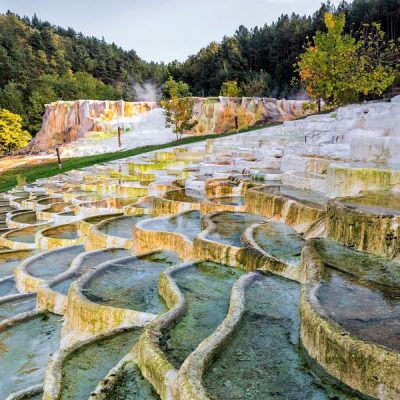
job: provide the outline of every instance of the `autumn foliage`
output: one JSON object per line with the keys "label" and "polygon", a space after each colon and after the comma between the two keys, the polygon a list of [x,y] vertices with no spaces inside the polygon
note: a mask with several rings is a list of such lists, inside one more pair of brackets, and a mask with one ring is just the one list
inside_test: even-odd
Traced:
{"label": "autumn foliage", "polygon": [[0,154],[2,154],[16,150],[27,146],[31,138],[30,134],[25,130],[22,129],[22,119],[19,115],[12,113],[8,110],[4,109],[0,109]]}
{"label": "autumn foliage", "polygon": [[359,33],[357,39],[349,34],[344,34],[345,20],[344,14],[335,15],[327,12],[325,16],[326,33],[318,31],[314,37],[313,42],[309,42],[304,53],[299,56],[297,67],[301,81],[309,95],[313,98],[322,98],[328,103],[334,105],[342,105],[359,100],[361,94],[365,96],[373,94],[380,95],[395,81],[397,60],[395,56],[400,53],[397,45],[394,41],[384,42],[384,34],[377,23],[370,26],[364,26],[363,31]]}

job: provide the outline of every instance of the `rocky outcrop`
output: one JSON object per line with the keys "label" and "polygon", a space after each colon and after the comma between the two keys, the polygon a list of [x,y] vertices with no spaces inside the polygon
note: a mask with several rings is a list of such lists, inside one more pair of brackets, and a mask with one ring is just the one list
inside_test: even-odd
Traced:
{"label": "rocky outcrop", "polygon": [[[42,128],[28,146],[28,150],[36,152],[52,149],[57,145],[73,142],[87,136],[88,132],[114,130],[118,123],[122,123],[125,127],[129,127],[133,117],[147,112],[157,107],[157,102],[135,102],[115,101],[79,100],[77,101],[58,101],[46,105]],[[222,133],[236,129],[236,116],[238,129],[264,124],[271,121],[283,121],[304,115],[303,105],[306,101],[288,100],[278,100],[270,98],[236,98],[214,97],[212,98],[195,98],[196,102],[195,111],[198,123],[191,133],[200,134]],[[154,117],[162,118],[162,112]]]}
{"label": "rocky outcrop", "polygon": [[74,141],[84,136],[87,132],[94,131],[102,131],[107,129],[111,122],[121,118],[133,117],[133,116],[147,112],[156,107],[156,102],[135,102],[113,101],[79,100],[77,101],[58,101],[45,105],[45,112],[41,129],[29,145],[29,149],[33,151],[44,151],[57,145]]}
{"label": "rocky outcrop", "polygon": [[241,129],[264,124],[273,121],[283,121],[292,119],[304,115],[303,105],[308,101],[288,100],[279,100],[272,98],[260,98],[246,97],[240,98],[213,97],[209,98],[196,98],[196,118],[198,122],[193,132],[200,134],[219,133],[223,133],[236,128],[235,117],[237,117],[238,128]]}

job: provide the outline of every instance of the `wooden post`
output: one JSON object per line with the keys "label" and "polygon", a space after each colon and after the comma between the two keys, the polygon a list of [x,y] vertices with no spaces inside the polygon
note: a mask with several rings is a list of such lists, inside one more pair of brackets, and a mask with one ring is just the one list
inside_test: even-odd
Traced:
{"label": "wooden post", "polygon": [[118,143],[120,149],[121,147],[121,128],[122,127],[118,126]]}
{"label": "wooden post", "polygon": [[238,117],[239,116],[235,115],[235,127],[237,133],[238,131]]}
{"label": "wooden post", "polygon": [[58,164],[59,169],[63,168],[62,167],[60,153],[58,145],[56,148],[56,152],[57,156]]}
{"label": "wooden post", "polygon": [[318,101],[318,112],[321,112],[321,98],[319,98]]}

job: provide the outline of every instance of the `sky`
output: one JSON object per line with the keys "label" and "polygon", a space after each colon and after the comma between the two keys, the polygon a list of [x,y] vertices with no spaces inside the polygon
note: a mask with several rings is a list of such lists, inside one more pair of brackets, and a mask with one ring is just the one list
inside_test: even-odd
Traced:
{"label": "sky", "polygon": [[[147,61],[160,61],[169,62],[176,59],[182,61],[212,41],[220,41],[224,35],[231,36],[240,25],[248,27],[261,26],[275,20],[283,13],[311,14],[319,8],[321,0],[143,0],[63,0],[59,1],[49,0],[0,0],[0,13],[10,10],[18,14],[32,17],[34,13],[41,19],[66,28],[71,27],[83,34],[105,39],[109,43],[113,42],[127,50],[135,50],[140,57]],[[340,0],[333,0],[332,4],[338,4]]]}

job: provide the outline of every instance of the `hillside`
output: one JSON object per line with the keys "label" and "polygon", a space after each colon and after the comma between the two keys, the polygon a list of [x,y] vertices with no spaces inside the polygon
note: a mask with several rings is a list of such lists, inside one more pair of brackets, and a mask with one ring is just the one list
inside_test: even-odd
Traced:
{"label": "hillside", "polygon": [[240,26],[233,36],[225,36],[220,43],[213,42],[183,62],[173,62],[168,64],[147,62],[141,59],[134,50],[127,51],[114,44],[108,44],[102,39],[85,36],[71,28],[60,28],[38,18],[21,17],[11,12],[0,16],[0,108],[5,108],[23,117],[24,127],[33,135],[40,130],[45,104],[58,100],[90,99],[95,100],[135,100],[134,83],[150,82],[159,87],[170,75],[189,84],[194,96],[218,96],[222,83],[229,80],[238,80],[242,96],[256,96],[292,98],[301,94],[301,88],[292,82],[296,74],[293,66],[307,41],[318,30],[324,30],[323,16],[326,11],[346,13],[346,31],[355,34],[367,24],[379,23],[388,40],[398,40],[400,32],[400,0],[356,0],[351,3],[343,2],[335,9],[328,0],[311,17],[294,14],[283,15],[275,22],[260,27],[248,28]]}
{"label": "hillside", "polygon": [[23,116],[26,128],[32,133],[36,133],[40,128],[45,104],[59,99],[74,100],[83,98],[98,99],[120,99],[133,100],[134,96],[133,83],[152,79],[158,84],[162,79],[163,65],[148,63],[139,58],[134,50],[126,51],[114,44],[108,44],[103,40],[92,37],[88,37],[76,32],[71,28],[65,29],[54,26],[35,17],[31,19],[9,13],[0,16],[0,106],[8,109]]}

